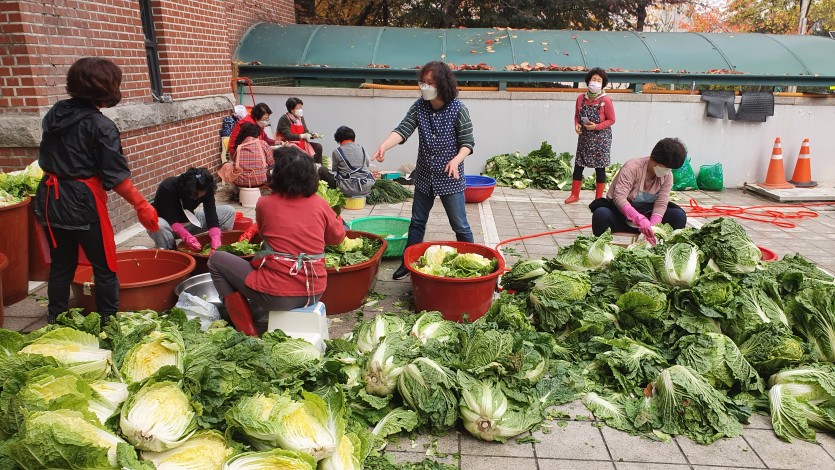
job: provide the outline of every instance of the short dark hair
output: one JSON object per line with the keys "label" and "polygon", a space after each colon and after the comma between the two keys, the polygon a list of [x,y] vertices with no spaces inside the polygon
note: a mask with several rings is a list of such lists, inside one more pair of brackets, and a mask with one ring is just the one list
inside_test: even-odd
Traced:
{"label": "short dark hair", "polygon": [[257,103],[252,109],[250,115],[257,121],[266,115],[272,114],[272,111],[266,103]]}
{"label": "short dark hair", "polygon": [[457,98],[458,92],[457,81],[454,74],[448,65],[439,61],[431,61],[423,66],[420,71],[418,77],[419,81],[423,81],[426,74],[431,71],[433,76],[438,93],[438,95],[444,103],[448,103]]}
{"label": "short dark hair", "polygon": [[263,131],[263,130],[259,125],[250,123],[244,123],[241,127],[238,135],[234,144],[236,147],[242,143],[247,137],[259,137]]}
{"label": "short dark hair", "polygon": [[108,59],[97,57],[86,57],[76,61],[70,68],[67,74],[66,92],[72,97],[86,100],[94,105],[102,107],[112,107],[119,103],[121,96],[120,87],[122,79],[122,71],[115,63]]}
{"label": "short dark hair", "polygon": [[684,144],[677,138],[663,138],[654,147],[651,153],[651,159],[655,162],[668,168],[677,169],[683,165],[687,155],[687,150]]}
{"label": "short dark hair", "polygon": [[319,180],[317,172],[312,159],[305,153],[296,147],[280,147],[274,151],[273,156],[275,163],[269,185],[272,190],[286,196],[296,196],[309,197],[317,192]]}
{"label": "short dark hair", "polygon": [[191,167],[185,172],[178,176],[177,183],[178,192],[181,198],[194,199],[199,191],[207,191],[207,194],[213,192],[216,188],[216,184],[209,170],[205,168],[197,168]]}
{"label": "short dark hair", "polygon": [[334,138],[337,143],[341,143],[342,141],[349,140],[355,140],[356,136],[354,130],[349,127],[345,126],[341,126],[335,131]]}
{"label": "short dark hair", "polygon": [[596,67],[588,71],[585,78],[585,82],[588,86],[594,75],[600,76],[602,80],[602,87],[606,87],[609,82],[608,75],[604,69]]}
{"label": "short dark hair", "polygon": [[296,106],[300,104],[304,104],[302,100],[300,98],[294,97],[290,97],[292,98],[288,98],[285,104],[288,112],[292,112],[295,108]]}

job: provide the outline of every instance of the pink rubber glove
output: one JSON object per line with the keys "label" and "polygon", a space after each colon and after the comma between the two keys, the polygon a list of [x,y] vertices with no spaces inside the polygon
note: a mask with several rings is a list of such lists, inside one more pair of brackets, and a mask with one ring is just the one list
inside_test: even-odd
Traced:
{"label": "pink rubber glove", "polygon": [[210,246],[213,251],[217,249],[221,244],[221,233],[219,227],[213,227],[209,228],[208,232],[210,239]]}
{"label": "pink rubber glove", "polygon": [[636,223],[640,232],[642,233],[650,244],[654,246],[656,243],[656,241],[650,220],[643,216],[639,214],[639,219]]}
{"label": "pink rubber glove", "polygon": [[637,225],[640,218],[644,218],[632,205],[627,204],[622,211],[626,218],[630,221]]}
{"label": "pink rubber glove", "polygon": [[663,216],[656,214],[652,214],[649,220],[650,224],[653,226],[657,225],[662,222]]}
{"label": "pink rubber glove", "polygon": [[201,251],[202,247],[198,240],[192,235],[187,231],[181,223],[175,223],[171,225],[172,230],[177,236],[183,240],[188,248],[194,251]]}

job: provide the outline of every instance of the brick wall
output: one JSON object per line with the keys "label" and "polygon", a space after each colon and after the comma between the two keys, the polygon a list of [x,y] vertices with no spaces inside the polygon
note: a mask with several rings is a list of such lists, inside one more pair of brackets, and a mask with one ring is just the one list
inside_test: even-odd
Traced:
{"label": "brick wall", "polygon": [[149,85],[144,49],[144,42],[138,6],[136,0],[111,0],[107,2],[83,0],[53,0],[49,2],[28,0],[6,1],[0,2],[0,89],[0,114],[30,113],[66,97],[64,88],[66,73],[73,62],[82,56],[99,55],[111,58],[123,69],[122,93],[124,102],[150,101]]}
{"label": "brick wall", "polygon": [[[65,77],[70,65],[81,56],[102,56],[113,59],[123,70],[123,103],[151,103],[151,95],[138,0],[0,0],[0,120],[5,115],[36,116],[57,101],[65,98]],[[254,24],[262,22],[295,23],[293,0],[151,0],[164,92],[176,100],[229,93],[233,69],[233,54],[244,33]],[[131,166],[134,182],[145,197],[151,197],[162,178],[180,173],[190,166],[205,166],[215,171],[219,162],[219,122],[225,113],[216,113],[195,118],[122,133],[123,148]],[[37,159],[38,148],[0,148],[0,170],[18,170]],[[111,196],[110,208],[114,227],[119,231],[136,221],[132,208],[116,196]]]}
{"label": "brick wall", "polygon": [[[132,172],[132,181],[145,198],[152,198],[160,182],[166,178],[180,174],[190,167],[205,167],[214,173],[220,165],[220,141],[218,134],[221,119],[226,113],[218,113],[125,133],[121,134],[123,149]],[[109,207],[114,229],[118,231],[127,227],[136,222],[133,208],[117,195],[111,193]]]}

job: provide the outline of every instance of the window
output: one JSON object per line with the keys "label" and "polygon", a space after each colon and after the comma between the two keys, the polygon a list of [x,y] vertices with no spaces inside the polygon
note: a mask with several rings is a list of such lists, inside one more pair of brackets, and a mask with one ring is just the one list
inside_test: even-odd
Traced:
{"label": "window", "polygon": [[163,94],[156,39],[155,34],[152,10],[150,0],[140,0],[140,11],[144,36],[147,64],[148,63],[150,84],[153,95],[156,100],[161,100]]}

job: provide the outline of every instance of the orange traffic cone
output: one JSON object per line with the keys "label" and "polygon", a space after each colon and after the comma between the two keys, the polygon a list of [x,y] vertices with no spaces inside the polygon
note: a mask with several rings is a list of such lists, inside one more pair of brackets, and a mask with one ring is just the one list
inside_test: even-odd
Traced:
{"label": "orange traffic cone", "polygon": [[812,188],[817,186],[817,182],[811,180],[810,151],[809,138],[803,140],[801,148],[792,178],[789,182],[798,187],[807,188]]}
{"label": "orange traffic cone", "polygon": [[785,173],[782,154],[781,141],[779,137],[776,137],[770,161],[765,182],[758,184],[763,187],[770,189],[789,189],[795,187],[787,182],[785,178]]}

